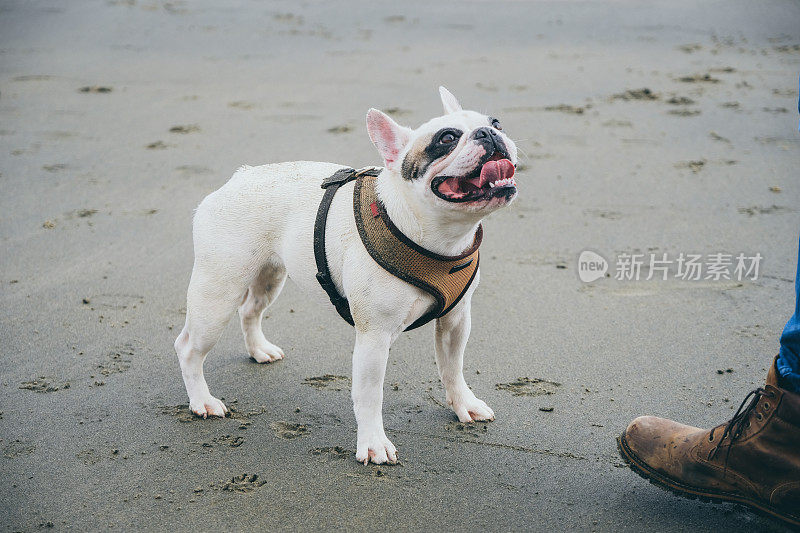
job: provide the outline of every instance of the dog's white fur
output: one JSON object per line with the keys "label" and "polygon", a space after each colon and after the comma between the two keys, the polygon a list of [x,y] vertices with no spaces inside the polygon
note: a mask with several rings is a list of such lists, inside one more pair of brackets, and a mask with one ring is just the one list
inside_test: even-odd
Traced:
{"label": "dog's white fur", "polygon": [[[195,259],[187,296],[186,324],[174,343],[193,413],[202,416],[224,416],[228,408],[210,393],[203,374],[203,362],[237,307],[248,354],[263,364],[284,358],[284,352],[265,338],[261,326],[262,314],[280,293],[287,276],[322,304],[332,307],[317,281],[312,241],[315,216],[322,196],[321,181],[343,165],[302,161],[239,168],[225,185],[205,198],[196,210],[193,228]],[[492,211],[509,203],[511,199],[459,204],[448,203],[434,195],[430,188],[431,179],[440,173],[470,170],[485,152],[467,139],[469,132],[487,125],[487,116],[471,111],[464,111],[449,91],[439,88],[446,115],[434,119],[415,130],[404,128],[378,110],[370,109],[367,118],[368,133],[384,159],[385,168],[378,178],[378,194],[393,222],[407,236],[426,249],[445,255],[456,255],[470,246],[481,219]],[[363,462],[396,462],[397,451],[384,432],[382,417],[383,382],[390,346],[403,330],[434,305],[432,296],[386,272],[367,254],[354,223],[351,182],[340,189],[331,204],[326,232],[327,257],[331,274],[339,292],[348,298],[355,324],[356,338],[353,356],[352,397],[358,428],[356,459]],[[463,352],[470,332],[470,301],[481,275],[478,271],[470,288],[455,308],[435,322],[435,357],[448,402],[462,422],[493,419],[495,413],[468,388],[462,373]],[[434,162],[418,180],[403,180],[399,171],[403,160],[416,141],[444,127],[457,127],[465,132],[455,150],[441,160]],[[502,135],[512,160],[516,165],[516,148],[511,140]]]}

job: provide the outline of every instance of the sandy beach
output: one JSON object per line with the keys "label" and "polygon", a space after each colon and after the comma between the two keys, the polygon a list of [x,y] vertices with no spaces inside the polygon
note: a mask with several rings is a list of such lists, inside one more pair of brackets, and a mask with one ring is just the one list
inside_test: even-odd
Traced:
{"label": "sandy beach", "polygon": [[[270,530],[787,531],[783,525],[730,505],[710,505],[675,497],[635,476],[618,456],[614,439],[634,417],[651,413],[705,428],[727,420],[746,393],[762,383],[791,310],[800,218],[798,102],[800,3],[788,0],[687,2],[296,2],[103,0],[49,1],[0,1],[0,529],[8,531],[71,530],[225,531]],[[354,461],[356,432],[349,391],[353,330],[329,307],[308,299],[290,282],[264,321],[265,335],[286,351],[286,360],[263,366],[249,360],[235,319],[204,363],[211,390],[233,408],[230,418],[202,420],[191,415],[172,343],[184,322],[186,289],[192,265],[192,210],[240,166],[291,160],[331,161],[356,167],[381,164],[363,126],[366,109],[376,106],[412,128],[441,113],[437,86],[446,85],[465,106],[498,117],[521,151],[518,201],[486,220],[465,373],[471,388],[497,413],[494,423],[461,424],[446,406],[433,358],[433,325],[405,334],[393,345],[385,385],[384,422],[403,462],[397,466],[365,466]],[[622,254],[761,254],[758,278],[681,280],[672,266],[667,279],[615,280],[614,258]],[[609,276],[587,284],[577,276],[578,255],[588,248],[610,261]]]}

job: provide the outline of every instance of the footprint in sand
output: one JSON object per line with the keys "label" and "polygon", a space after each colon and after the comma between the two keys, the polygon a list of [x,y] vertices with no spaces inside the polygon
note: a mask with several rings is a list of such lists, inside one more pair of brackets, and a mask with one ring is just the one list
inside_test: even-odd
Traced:
{"label": "footprint in sand", "polygon": [[354,450],[349,450],[340,446],[335,446],[331,447],[322,447],[309,450],[310,455],[327,457],[331,459],[339,459],[348,458],[355,455]]}
{"label": "footprint in sand", "polygon": [[696,75],[685,76],[678,78],[678,81],[686,83],[718,83],[721,81],[718,79],[713,77],[709,74],[694,74]]}
{"label": "footprint in sand", "polygon": [[177,125],[170,128],[169,131],[170,133],[185,134],[192,133],[201,131],[199,125],[195,124],[191,124],[187,125]]}
{"label": "footprint in sand", "polygon": [[213,443],[214,442],[220,445],[232,447],[237,447],[241,446],[244,442],[245,438],[241,436],[231,435],[223,435],[213,439]]}
{"label": "footprint in sand", "polygon": [[487,433],[488,433],[488,422],[479,422],[465,423],[452,421],[445,426],[446,430],[456,433],[459,435],[471,437],[480,437]]}
{"label": "footprint in sand", "polygon": [[738,208],[738,212],[750,216],[760,215],[767,214],[771,214],[782,211],[788,210],[789,209],[783,206],[773,205],[772,206],[766,207],[757,206],[743,207]]}
{"label": "footprint in sand", "polygon": [[78,92],[87,93],[108,93],[112,92],[113,88],[105,86],[86,86],[80,88]]}
{"label": "footprint in sand", "polygon": [[2,447],[2,455],[7,458],[14,458],[18,456],[34,454],[36,447],[32,442],[19,440],[15,440]]}
{"label": "footprint in sand", "polygon": [[691,44],[687,44],[678,46],[677,49],[682,51],[686,53],[692,53],[698,51],[702,49],[702,47],[700,44],[692,43]]}
{"label": "footprint in sand", "polygon": [[228,103],[228,107],[240,109],[245,110],[249,110],[258,107],[256,103],[245,101],[236,101]]}
{"label": "footprint in sand", "polygon": [[508,383],[495,384],[496,390],[504,390],[509,392],[515,396],[530,396],[553,395],[562,384],[538,378],[521,377],[516,380]]}
{"label": "footprint in sand", "polygon": [[660,95],[645,87],[640,89],[626,90],[625,92],[612,95],[611,99],[616,100],[618,99],[627,101],[632,100],[641,100],[650,101],[659,99]]}
{"label": "footprint in sand", "polygon": [[133,347],[130,343],[115,348],[107,354],[108,360],[101,363],[97,366],[99,373],[104,376],[108,376],[114,374],[126,372],[131,367],[131,358],[134,354]]}
{"label": "footprint in sand", "polygon": [[306,425],[284,421],[277,421],[270,424],[270,426],[275,432],[276,436],[283,439],[293,439],[310,433],[310,429]]}
{"label": "footprint in sand", "polygon": [[37,81],[43,81],[50,80],[54,78],[54,76],[46,75],[25,75],[21,76],[18,76],[12,79],[16,82]]}
{"label": "footprint in sand", "polygon": [[266,481],[259,478],[258,474],[246,474],[246,473],[234,477],[229,481],[219,482],[217,485],[211,485],[224,491],[238,493],[248,493],[256,490],[266,484]]}
{"label": "footprint in sand", "polygon": [[546,111],[552,111],[565,113],[572,114],[582,114],[592,106],[587,105],[583,107],[564,104],[560,104],[552,106],[547,106],[543,109]]}
{"label": "footprint in sand", "polygon": [[683,96],[674,96],[666,101],[668,104],[675,105],[691,105],[696,102],[690,98]]}
{"label": "footprint in sand", "polygon": [[53,382],[52,378],[48,378],[41,375],[38,379],[22,382],[18,388],[20,389],[29,390],[39,393],[48,393],[70,388],[70,383],[66,382],[60,385]]}
{"label": "footprint in sand", "polygon": [[339,384],[345,384],[349,389],[350,382],[350,378],[345,376],[326,374],[327,375],[305,378],[303,383],[318,389],[329,388],[330,385],[330,390],[338,391],[342,390]]}
{"label": "footprint in sand", "polygon": [[700,115],[701,111],[697,109],[676,109],[668,111],[668,114],[684,117],[688,117]]}
{"label": "footprint in sand", "polygon": [[347,133],[353,131],[353,127],[349,125],[338,125],[340,126],[335,126],[327,129],[328,133],[338,134],[342,134]]}

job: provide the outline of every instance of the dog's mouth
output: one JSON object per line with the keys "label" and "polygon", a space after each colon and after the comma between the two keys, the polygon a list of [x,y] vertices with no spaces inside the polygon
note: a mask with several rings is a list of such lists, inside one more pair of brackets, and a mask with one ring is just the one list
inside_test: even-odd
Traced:
{"label": "dog's mouth", "polygon": [[458,177],[438,176],[432,180],[431,187],[434,193],[439,197],[449,202],[464,202],[487,201],[493,198],[503,197],[508,201],[516,192],[516,183],[514,179],[515,167],[505,155],[496,150],[491,156],[486,159],[469,174]]}

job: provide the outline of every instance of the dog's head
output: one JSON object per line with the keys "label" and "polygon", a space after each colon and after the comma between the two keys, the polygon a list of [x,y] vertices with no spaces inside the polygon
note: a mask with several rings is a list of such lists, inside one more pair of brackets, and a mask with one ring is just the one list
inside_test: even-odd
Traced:
{"label": "dog's head", "polygon": [[399,125],[390,117],[375,109],[370,109],[367,115],[367,128],[370,138],[382,156],[387,169],[399,175],[408,189],[426,202],[447,210],[484,214],[511,203],[518,193],[514,176],[517,159],[516,145],[504,132],[498,119],[474,111],[464,110],[453,95],[443,87],[439,87],[445,115],[432,119],[414,130]]}

